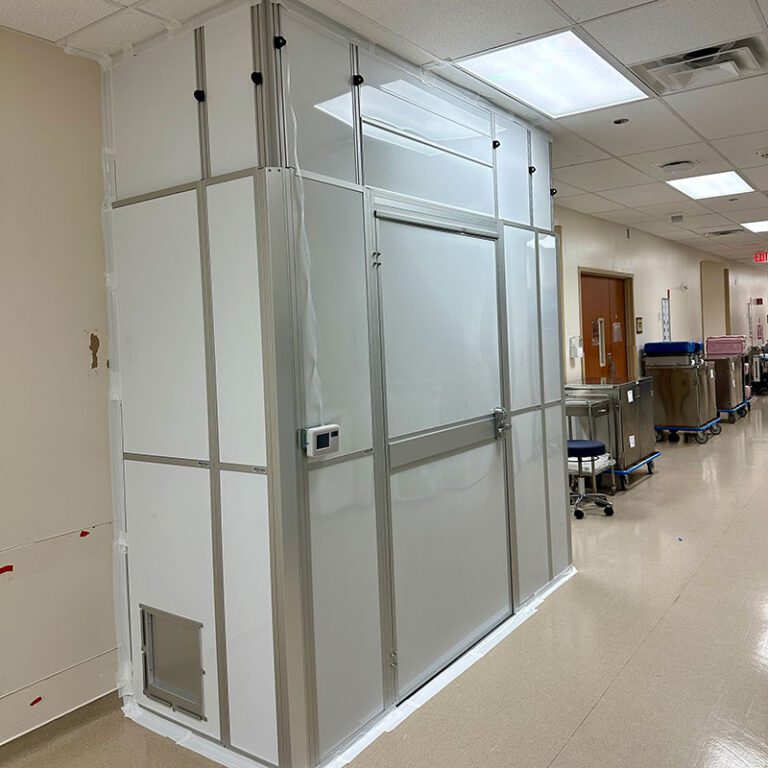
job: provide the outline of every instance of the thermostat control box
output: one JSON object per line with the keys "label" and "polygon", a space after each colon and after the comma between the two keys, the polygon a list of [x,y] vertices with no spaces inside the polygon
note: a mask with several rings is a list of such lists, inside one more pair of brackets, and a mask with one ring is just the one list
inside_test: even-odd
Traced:
{"label": "thermostat control box", "polygon": [[338,424],[328,424],[305,429],[305,448],[308,457],[313,458],[327,455],[337,453],[339,449],[339,440],[340,428]]}

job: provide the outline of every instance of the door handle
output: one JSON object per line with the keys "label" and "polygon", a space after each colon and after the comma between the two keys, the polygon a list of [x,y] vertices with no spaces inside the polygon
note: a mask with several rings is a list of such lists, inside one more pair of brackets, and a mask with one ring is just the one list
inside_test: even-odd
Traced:
{"label": "door handle", "polygon": [[499,407],[494,409],[493,413],[494,417],[494,431],[496,439],[502,439],[507,431],[511,430],[511,422],[505,407]]}
{"label": "door handle", "polygon": [[599,343],[599,365],[601,368],[606,366],[606,355],[605,332],[605,322],[604,318],[598,318],[597,323],[598,323]]}

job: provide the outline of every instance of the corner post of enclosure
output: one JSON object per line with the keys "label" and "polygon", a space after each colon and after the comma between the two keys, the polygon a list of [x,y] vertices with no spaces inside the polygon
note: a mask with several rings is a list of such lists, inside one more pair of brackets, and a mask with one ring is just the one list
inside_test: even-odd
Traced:
{"label": "corner post of enclosure", "polygon": [[256,19],[255,32],[258,36],[258,43],[256,47],[260,61],[259,65],[262,76],[262,85],[260,89],[259,142],[259,165],[263,167],[286,167],[286,130],[283,107],[284,97],[284,86],[282,74],[281,53],[282,48],[279,19],[279,5],[268,0],[263,0],[255,9]]}
{"label": "corner post of enclosure", "polygon": [[310,735],[310,705],[308,693],[307,642],[304,619],[306,607],[305,580],[305,548],[306,536],[300,480],[302,473],[300,449],[297,438],[299,427],[296,382],[296,349],[299,340],[295,338],[293,280],[291,265],[292,200],[290,173],[280,168],[265,168],[258,171],[256,177],[260,242],[260,282],[262,286],[262,315],[264,340],[269,492],[277,696],[279,765],[283,768],[309,768],[313,764]]}

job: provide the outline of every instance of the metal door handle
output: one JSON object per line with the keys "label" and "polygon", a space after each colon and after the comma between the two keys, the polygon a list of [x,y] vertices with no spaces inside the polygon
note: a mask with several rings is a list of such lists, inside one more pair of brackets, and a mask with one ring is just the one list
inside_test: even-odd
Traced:
{"label": "metal door handle", "polygon": [[508,416],[506,409],[502,407],[494,408],[493,414],[494,416],[494,430],[496,439],[502,439],[507,431],[511,430],[511,422]]}
{"label": "metal door handle", "polygon": [[599,365],[601,368],[606,366],[606,356],[605,333],[605,322],[604,318],[598,318],[597,323],[598,323],[599,343]]}

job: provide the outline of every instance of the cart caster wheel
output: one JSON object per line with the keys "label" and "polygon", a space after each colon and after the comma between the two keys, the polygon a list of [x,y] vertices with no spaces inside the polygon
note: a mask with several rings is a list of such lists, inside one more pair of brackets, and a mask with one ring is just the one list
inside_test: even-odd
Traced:
{"label": "cart caster wheel", "polygon": [[696,443],[703,444],[707,443],[709,439],[709,435],[704,432],[696,432],[695,436]]}
{"label": "cart caster wheel", "polygon": [[736,415],[733,413],[729,413],[728,416],[728,422],[731,424],[735,423],[736,419]]}
{"label": "cart caster wheel", "polygon": [[619,480],[621,490],[625,491],[629,489],[629,485],[630,483],[629,478],[625,475],[620,475]]}
{"label": "cart caster wheel", "polygon": [[710,429],[710,433],[714,436],[716,436],[722,433],[722,425],[718,423],[713,425]]}
{"label": "cart caster wheel", "polygon": [[742,418],[746,417],[747,413],[747,409],[746,408],[742,408],[738,411],[738,415]]}
{"label": "cart caster wheel", "polygon": [[608,506],[604,508],[604,514],[606,517],[610,517],[614,515],[614,510],[613,506]]}
{"label": "cart caster wheel", "polygon": [[679,443],[680,441],[680,437],[679,433],[675,432],[670,432],[668,439],[670,443]]}
{"label": "cart caster wheel", "polygon": [[662,442],[664,441],[665,437],[664,433],[660,430],[656,430],[655,433],[655,439],[657,443]]}
{"label": "cart caster wheel", "polygon": [[655,472],[655,461],[651,461],[647,464],[647,468],[648,474],[654,474]]}
{"label": "cart caster wheel", "polygon": [[576,519],[580,520],[584,518],[584,511],[580,509],[575,509],[573,514]]}
{"label": "cart caster wheel", "polygon": [[751,412],[751,407],[752,409],[751,403],[751,401],[749,404],[748,402],[746,407],[748,412]]}

